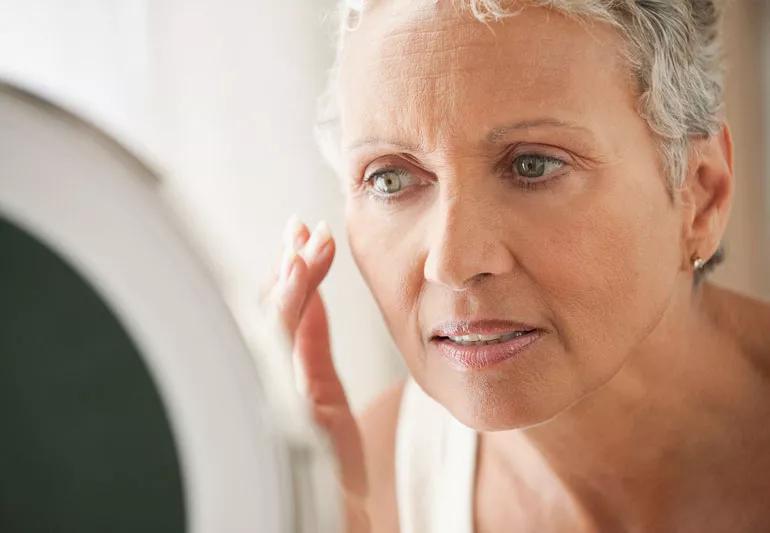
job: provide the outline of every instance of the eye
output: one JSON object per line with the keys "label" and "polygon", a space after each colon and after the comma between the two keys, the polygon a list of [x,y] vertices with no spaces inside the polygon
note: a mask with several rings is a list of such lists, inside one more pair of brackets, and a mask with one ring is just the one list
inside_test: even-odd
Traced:
{"label": "eye", "polygon": [[403,168],[385,168],[373,172],[364,178],[364,182],[368,183],[372,195],[382,197],[390,197],[397,196],[414,181],[412,174]]}
{"label": "eye", "polygon": [[549,175],[554,171],[562,168],[566,163],[553,157],[536,154],[524,154],[516,157],[513,161],[513,170],[517,176],[531,180]]}

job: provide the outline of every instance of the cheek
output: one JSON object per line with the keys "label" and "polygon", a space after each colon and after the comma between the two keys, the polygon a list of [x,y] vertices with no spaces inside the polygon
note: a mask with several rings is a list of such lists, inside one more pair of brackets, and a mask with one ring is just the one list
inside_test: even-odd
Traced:
{"label": "cheek", "polygon": [[349,245],[355,261],[370,291],[374,297],[393,339],[410,367],[418,365],[422,350],[417,311],[423,277],[422,263],[420,259],[419,245],[403,233],[403,225],[397,224],[356,200],[348,200],[346,215]]}
{"label": "cheek", "polygon": [[679,261],[676,216],[665,195],[645,176],[635,180],[629,171],[623,179],[613,179],[618,184],[588,197],[580,205],[548,214],[548,219],[535,224],[541,251],[521,258],[550,312],[569,363],[591,386],[607,378],[618,369],[629,353],[659,322],[673,292]]}

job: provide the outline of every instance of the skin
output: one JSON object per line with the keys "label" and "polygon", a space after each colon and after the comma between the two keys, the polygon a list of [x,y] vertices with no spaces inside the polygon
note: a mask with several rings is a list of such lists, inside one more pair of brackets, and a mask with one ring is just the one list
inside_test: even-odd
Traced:
{"label": "skin", "polygon": [[[476,532],[525,531],[760,531],[769,521],[770,478],[756,473],[770,471],[770,382],[770,306],[707,283],[694,289],[691,256],[711,257],[723,236],[733,192],[732,142],[727,125],[712,137],[693,139],[685,184],[670,197],[656,139],[636,110],[637,96],[626,65],[618,53],[624,42],[612,29],[599,25],[588,27],[554,12],[532,8],[487,28],[447,2],[397,1],[371,3],[357,29],[347,35],[341,66],[342,123],[347,199],[347,236],[356,262],[415,381],[463,423],[481,432],[474,502]],[[398,531],[393,490],[393,441],[401,387],[390,390],[357,422],[351,414],[331,360],[325,314],[317,288],[333,260],[333,239],[323,254],[307,248],[308,228],[298,223],[286,230],[299,255],[287,251],[270,294],[293,339],[299,368],[309,376],[311,404],[338,449],[350,531]],[[430,330],[440,322],[453,319],[503,318],[535,325],[545,334],[515,358],[478,370],[457,370],[430,346]],[[539,182],[525,189],[512,161],[523,154],[559,159]],[[365,177],[385,168],[396,168],[397,199],[386,203]]]}

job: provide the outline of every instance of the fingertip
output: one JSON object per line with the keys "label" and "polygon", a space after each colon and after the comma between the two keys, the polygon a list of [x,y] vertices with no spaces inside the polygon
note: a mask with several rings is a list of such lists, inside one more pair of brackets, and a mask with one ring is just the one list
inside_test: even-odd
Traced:
{"label": "fingertip", "polygon": [[318,234],[319,241],[323,242],[323,241],[331,239],[331,230],[329,225],[326,220],[319,221],[313,232]]}
{"label": "fingertip", "polygon": [[286,224],[284,231],[283,238],[285,248],[288,248],[297,251],[302,247],[309,238],[310,234],[306,224],[301,221],[298,215],[294,212],[290,217]]}
{"label": "fingertip", "polygon": [[321,250],[320,255],[322,257],[329,260],[333,259],[336,252],[336,244],[333,238],[330,238],[324,245]]}
{"label": "fingertip", "polygon": [[299,251],[302,247],[306,244],[310,237],[310,232],[307,226],[303,222],[300,226],[296,234],[295,239],[293,245],[295,250]]}

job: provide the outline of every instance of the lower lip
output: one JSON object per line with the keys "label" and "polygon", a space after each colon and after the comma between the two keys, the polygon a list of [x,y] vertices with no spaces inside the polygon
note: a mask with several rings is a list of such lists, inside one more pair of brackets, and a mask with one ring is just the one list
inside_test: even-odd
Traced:
{"label": "lower lip", "polygon": [[455,343],[448,339],[435,339],[431,341],[441,355],[447,359],[452,365],[462,370],[472,370],[485,368],[499,363],[515,356],[530,346],[542,337],[542,331],[536,330],[501,343],[473,345],[463,345]]}

